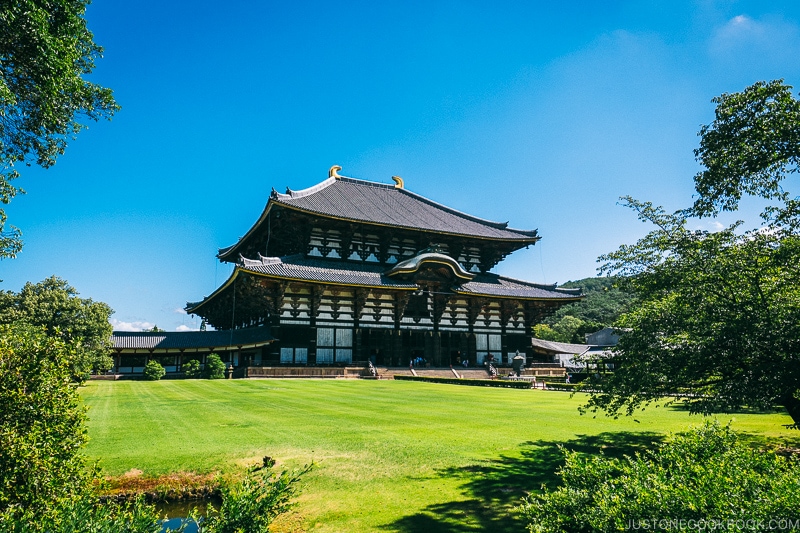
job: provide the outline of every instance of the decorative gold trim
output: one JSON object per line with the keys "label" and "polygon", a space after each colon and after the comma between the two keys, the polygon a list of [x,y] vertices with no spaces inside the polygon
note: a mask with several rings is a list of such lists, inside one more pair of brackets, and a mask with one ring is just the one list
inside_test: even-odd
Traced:
{"label": "decorative gold trim", "polygon": [[391,178],[395,183],[395,189],[404,189],[404,180],[399,176],[392,176]]}
{"label": "decorative gold trim", "polygon": [[338,175],[338,171],[342,170],[342,167],[338,165],[333,165],[329,170],[329,178],[332,178],[339,179],[343,176]]}

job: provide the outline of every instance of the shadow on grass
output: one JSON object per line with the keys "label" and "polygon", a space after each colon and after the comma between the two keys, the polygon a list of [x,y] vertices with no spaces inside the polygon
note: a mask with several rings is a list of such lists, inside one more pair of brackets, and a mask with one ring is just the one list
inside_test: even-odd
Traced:
{"label": "shadow on grass", "polygon": [[561,481],[555,471],[564,463],[563,454],[558,445],[583,454],[596,454],[600,452],[609,457],[619,457],[641,451],[662,440],[664,436],[656,433],[614,432],[591,436],[581,435],[567,442],[545,441],[529,441],[521,444],[521,453],[512,457],[502,455],[496,459],[472,466],[446,469],[439,472],[439,476],[460,479],[464,500],[429,505],[417,513],[407,516],[384,526],[383,530],[401,533],[468,533],[480,531],[503,533],[524,532],[524,525],[513,508],[520,504],[522,498],[532,492],[538,492],[544,486],[553,490]]}

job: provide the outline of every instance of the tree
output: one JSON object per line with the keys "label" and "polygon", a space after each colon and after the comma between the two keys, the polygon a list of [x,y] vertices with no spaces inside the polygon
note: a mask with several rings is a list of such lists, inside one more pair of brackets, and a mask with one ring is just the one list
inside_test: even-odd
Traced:
{"label": "tree", "polygon": [[560,472],[564,486],[528,499],[521,509],[532,533],[568,533],[634,530],[719,530],[728,531],[780,529],[787,531],[800,531],[797,510],[800,506],[800,460],[779,456],[773,451],[756,450],[747,446],[727,427],[708,423],[685,434],[673,435],[665,444],[654,450],[620,459],[592,456],[585,459],[574,452],[565,452],[566,462]]}
{"label": "tree", "polygon": [[723,211],[735,211],[743,195],[753,195],[778,202],[764,212],[764,220],[796,230],[800,221],[800,200],[784,189],[783,184],[790,174],[797,174],[800,163],[800,101],[792,95],[790,87],[780,79],[769,82],[757,82],[740,93],[724,94],[711,100],[717,104],[714,122],[700,129],[700,147],[694,151],[696,158],[706,168],[695,176],[695,185],[698,196],[688,213],[697,216],[711,216]]}
{"label": "tree", "polygon": [[585,342],[585,333],[595,331],[602,327],[595,327],[596,323],[589,323],[570,315],[566,315],[551,325],[545,324],[538,324],[533,327],[533,332],[535,337],[540,339],[566,343],[571,343],[580,344]]}
{"label": "tree", "polygon": [[[697,199],[692,208],[671,214],[658,207],[626,197],[625,203],[657,228],[636,243],[601,257],[601,272],[621,275],[639,300],[635,308],[620,319],[618,325],[630,329],[614,350],[615,372],[591,383],[596,393],[590,398],[589,407],[628,413],[654,399],[672,394],[685,400],[694,412],[707,413],[747,406],[765,409],[777,404],[785,407],[796,425],[800,424],[800,240],[797,201],[784,190],[782,181],[796,171],[800,146],[800,105],[782,82],[758,83],[738,94],[718,96],[715,123],[700,129],[701,142],[695,156],[707,168],[696,176]],[[764,226],[744,232],[738,223],[718,232],[692,231],[687,228],[688,216],[711,216],[722,210],[735,209],[743,193],[779,201],[764,212]]]}
{"label": "tree", "polygon": [[555,313],[544,320],[545,324],[552,326],[566,316],[571,316],[582,320],[586,325],[586,331],[582,331],[581,334],[597,331],[614,323],[622,313],[629,309],[635,296],[622,288],[619,278],[612,276],[586,278],[564,283],[561,287],[570,288],[581,288],[585,297],[583,300],[559,308]]}
{"label": "tree", "polygon": [[60,498],[80,492],[87,482],[87,468],[81,451],[87,439],[85,425],[86,415],[75,386],[71,381],[70,357],[78,347],[62,339],[47,335],[43,328],[24,324],[0,325],[0,513],[15,509],[39,513],[54,506]]}
{"label": "tree", "polygon": [[[19,175],[15,165],[23,164],[29,166],[34,163],[48,169],[65,150],[68,141],[83,129],[87,120],[109,119],[119,108],[113,98],[112,91],[83,79],[95,68],[95,60],[102,55],[102,49],[94,43],[92,34],[87,28],[84,16],[89,0],[1,0],[0,5],[0,203],[7,204],[22,190],[11,184]],[[22,249],[21,232],[16,228],[4,229],[7,218],[4,209],[0,209],[0,257],[13,257]]]}
{"label": "tree", "polygon": [[110,339],[113,327],[109,324],[109,317],[113,312],[107,304],[89,299],[79,298],[78,292],[63,279],[53,276],[37,284],[27,283],[20,292],[0,291],[0,324],[25,323],[43,327],[47,334],[61,339],[75,347],[71,362],[73,374],[77,380],[83,379],[93,370],[97,371],[109,369],[113,363],[109,355]]}

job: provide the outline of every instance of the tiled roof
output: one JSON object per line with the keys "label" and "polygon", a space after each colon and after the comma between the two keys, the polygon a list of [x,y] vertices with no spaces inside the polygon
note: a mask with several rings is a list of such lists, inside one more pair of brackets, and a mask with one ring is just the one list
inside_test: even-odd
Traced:
{"label": "tiled roof", "polygon": [[538,348],[552,353],[578,355],[581,355],[591,348],[589,345],[581,344],[571,344],[545,340],[536,338],[532,338],[531,340],[533,348]]}
{"label": "tiled roof", "polygon": [[268,328],[262,327],[256,327],[229,331],[158,332],[129,332],[115,331],[112,335],[113,348],[118,349],[178,349],[201,348],[219,348],[244,345],[265,344],[273,340]]}
{"label": "tiled roof", "polygon": [[580,299],[580,290],[561,289],[553,285],[545,285],[532,283],[505,277],[489,273],[478,274],[473,280],[460,286],[456,292],[468,295],[483,295],[503,297],[511,297],[545,299]]}
{"label": "tiled roof", "polygon": [[386,266],[366,263],[346,263],[305,257],[301,255],[295,255],[282,258],[262,258],[262,260],[253,260],[243,259],[242,270],[287,279],[295,279],[301,281],[310,281],[350,285],[360,285],[372,287],[382,287],[402,289],[417,289],[416,284],[399,281],[383,275]]}
{"label": "tiled roof", "polygon": [[343,177],[329,179],[313,187],[300,191],[288,191],[286,195],[273,191],[270,202],[322,215],[361,222],[485,238],[529,242],[537,242],[537,230],[520,230],[507,228],[507,223],[492,222],[463,213],[430,200],[413,192],[390,185]]}
{"label": "tiled roof", "polygon": [[[243,263],[239,268],[245,271],[287,279],[302,281],[309,281],[401,289],[418,289],[416,284],[397,280],[386,275],[384,265],[365,263],[351,263],[329,260],[308,258],[300,255],[281,258],[269,258],[263,257],[259,260],[242,259]],[[471,296],[489,296],[536,299],[561,299],[576,300],[580,298],[580,289],[560,289],[553,285],[537,284],[500,276],[490,273],[476,274],[474,279],[463,284],[455,289],[456,293]]]}

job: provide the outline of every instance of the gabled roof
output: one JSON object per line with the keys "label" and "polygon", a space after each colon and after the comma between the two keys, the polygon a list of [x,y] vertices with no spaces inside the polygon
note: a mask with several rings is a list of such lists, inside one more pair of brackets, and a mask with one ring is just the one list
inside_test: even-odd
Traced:
{"label": "gabled roof", "polygon": [[113,331],[112,336],[112,347],[117,350],[134,349],[178,349],[211,348],[221,349],[246,345],[261,345],[270,343],[274,340],[269,332],[269,328],[261,327],[250,328],[227,331],[158,332],[131,332]]}
{"label": "gabled roof", "polygon": [[[249,274],[274,280],[306,282],[325,285],[329,284],[368,288],[406,291],[419,289],[417,284],[390,277],[387,273],[385,266],[373,263],[350,262],[337,260],[310,258],[298,254],[281,258],[261,257],[256,260],[242,258],[227,281],[213,293],[200,302],[189,302],[185,308],[188,313],[196,313],[198,309],[226,290],[240,274]],[[517,280],[490,273],[476,274],[472,280],[453,288],[454,294],[466,296],[510,298],[515,299],[564,301],[568,302],[582,300],[580,289],[561,289],[553,285],[544,285]]]}
{"label": "gabled roof", "polygon": [[588,351],[592,347],[584,344],[571,344],[545,340],[532,337],[531,342],[533,348],[537,348],[543,351],[554,354],[559,354],[580,355]]}
{"label": "gabled roof", "polygon": [[459,286],[455,292],[459,294],[479,296],[484,295],[499,297],[537,299],[556,299],[570,301],[578,301],[582,299],[581,289],[571,289],[559,288],[554,284],[550,285],[533,283],[506,277],[491,273],[480,273],[473,280]]}
{"label": "gabled roof", "polygon": [[537,230],[523,230],[508,228],[508,222],[493,222],[470,215],[440,204],[397,185],[392,185],[355,179],[336,175],[310,188],[298,191],[289,190],[284,194],[273,191],[261,217],[238,243],[220,250],[218,256],[222,258],[235,253],[238,245],[257,230],[259,226],[267,220],[267,215],[273,206],[277,206],[340,220],[444,234],[516,243],[521,246],[537,242],[540,238]]}

